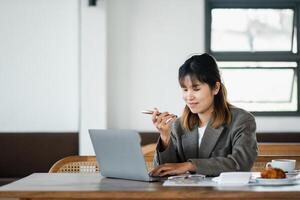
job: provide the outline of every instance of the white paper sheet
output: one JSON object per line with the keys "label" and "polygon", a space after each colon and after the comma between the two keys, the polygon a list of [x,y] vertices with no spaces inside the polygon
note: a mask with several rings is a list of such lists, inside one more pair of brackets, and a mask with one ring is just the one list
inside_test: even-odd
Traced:
{"label": "white paper sheet", "polygon": [[187,179],[182,179],[166,180],[163,184],[163,186],[197,186],[208,187],[215,186],[219,185],[217,183],[212,181],[211,178],[185,178]]}

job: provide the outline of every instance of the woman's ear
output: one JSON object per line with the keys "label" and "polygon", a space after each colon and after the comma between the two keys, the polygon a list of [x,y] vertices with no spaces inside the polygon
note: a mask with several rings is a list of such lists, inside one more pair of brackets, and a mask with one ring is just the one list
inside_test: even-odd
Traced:
{"label": "woman's ear", "polygon": [[216,82],[215,86],[213,90],[213,94],[216,95],[217,95],[220,89],[221,84],[219,83],[221,82]]}

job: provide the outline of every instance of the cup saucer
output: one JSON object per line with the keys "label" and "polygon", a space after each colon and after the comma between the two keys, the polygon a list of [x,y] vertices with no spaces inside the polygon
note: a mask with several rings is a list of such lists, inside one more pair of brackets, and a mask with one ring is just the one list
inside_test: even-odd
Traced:
{"label": "cup saucer", "polygon": [[292,171],[288,171],[287,170],[286,175],[290,176],[297,175],[300,173],[300,170],[290,170]]}

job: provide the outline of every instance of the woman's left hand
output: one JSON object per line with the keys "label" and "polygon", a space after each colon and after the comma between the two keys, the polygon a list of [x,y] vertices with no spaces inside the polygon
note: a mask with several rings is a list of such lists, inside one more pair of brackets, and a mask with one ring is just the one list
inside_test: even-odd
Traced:
{"label": "woman's left hand", "polygon": [[151,176],[161,176],[172,175],[176,175],[183,174],[189,171],[190,172],[194,172],[196,171],[196,167],[190,162],[185,162],[181,163],[168,163],[160,165],[153,169],[150,173]]}

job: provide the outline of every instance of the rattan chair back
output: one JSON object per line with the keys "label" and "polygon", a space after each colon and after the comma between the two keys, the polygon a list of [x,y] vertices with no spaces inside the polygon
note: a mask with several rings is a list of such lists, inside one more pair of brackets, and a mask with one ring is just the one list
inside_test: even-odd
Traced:
{"label": "rattan chair back", "polygon": [[[100,166],[98,162],[97,161],[95,156],[68,156],[58,161],[50,168],[49,173],[96,173],[100,171]],[[153,156],[155,151],[156,145],[157,144],[149,144],[142,147],[142,150],[148,170],[151,170],[153,167]]]}

